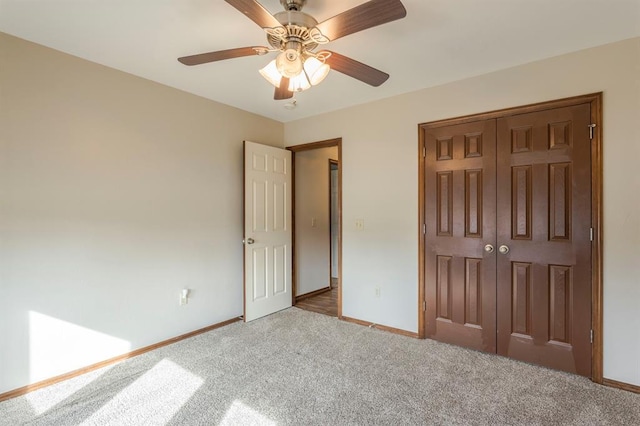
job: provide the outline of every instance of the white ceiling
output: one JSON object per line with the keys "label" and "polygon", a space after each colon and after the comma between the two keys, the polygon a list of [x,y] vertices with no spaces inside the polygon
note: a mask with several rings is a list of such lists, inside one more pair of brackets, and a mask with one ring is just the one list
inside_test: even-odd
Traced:
{"label": "white ceiling", "polygon": [[[322,84],[296,95],[298,107],[292,111],[284,108],[285,101],[273,101],[273,88],[256,72],[272,58],[254,56],[189,67],[179,64],[176,57],[217,50],[267,44],[264,31],[223,0],[0,0],[0,31],[5,32],[92,61],[248,111],[285,122],[481,74],[504,68],[640,35],[640,0],[402,0],[407,10],[407,18],[347,36],[329,44],[327,48],[389,73],[392,78],[376,89],[333,70]],[[321,21],[366,1],[361,0],[309,0],[303,11]],[[272,14],[283,10],[278,0],[259,0]]]}

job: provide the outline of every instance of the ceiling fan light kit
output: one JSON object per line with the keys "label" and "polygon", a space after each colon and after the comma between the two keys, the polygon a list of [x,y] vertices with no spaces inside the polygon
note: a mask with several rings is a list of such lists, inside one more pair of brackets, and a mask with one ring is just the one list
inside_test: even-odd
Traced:
{"label": "ceiling fan light kit", "polygon": [[303,91],[322,82],[332,69],[376,87],[385,82],[390,75],[342,55],[325,50],[315,51],[318,46],[356,32],[402,18],[406,15],[406,11],[400,0],[371,0],[319,23],[311,16],[301,11],[307,0],[279,0],[285,10],[272,16],[257,0],[224,0],[263,28],[267,34],[267,40],[272,48],[259,46],[239,48],[182,57],[177,60],[186,65],[196,65],[221,60],[253,55],[264,55],[271,52],[279,52],[276,58],[258,71],[275,89],[274,99],[290,99],[295,92]]}
{"label": "ceiling fan light kit", "polygon": [[285,52],[279,54],[278,58],[270,62],[263,68],[258,71],[266,80],[277,88],[279,88],[282,82],[282,76],[289,79],[287,90],[290,92],[298,92],[306,90],[318,84],[323,81],[330,71],[330,67],[324,62],[324,57],[322,60],[312,56],[305,58],[304,62],[300,61],[300,67],[298,72],[298,65],[294,68],[297,72],[291,72],[291,68],[279,66],[278,60]]}
{"label": "ceiling fan light kit", "polygon": [[302,51],[300,43],[296,41],[288,41],[285,46],[285,50],[279,54],[276,59],[276,66],[281,75],[289,78],[293,78],[302,72],[303,64],[301,51]]}

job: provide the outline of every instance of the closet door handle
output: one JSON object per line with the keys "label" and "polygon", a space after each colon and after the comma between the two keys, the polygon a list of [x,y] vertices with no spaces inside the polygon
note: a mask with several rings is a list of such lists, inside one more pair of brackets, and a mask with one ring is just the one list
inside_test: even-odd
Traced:
{"label": "closet door handle", "polygon": [[494,251],[494,246],[490,244],[486,244],[484,247],[485,252],[489,253],[493,253]]}
{"label": "closet door handle", "polygon": [[510,251],[509,247],[505,245],[501,245],[498,250],[501,254],[506,255]]}

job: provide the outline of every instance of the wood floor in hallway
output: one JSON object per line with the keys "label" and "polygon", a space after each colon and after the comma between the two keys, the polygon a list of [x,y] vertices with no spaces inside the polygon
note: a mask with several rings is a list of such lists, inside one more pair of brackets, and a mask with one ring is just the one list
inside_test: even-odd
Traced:
{"label": "wood floor in hallway", "polygon": [[337,317],[338,293],[338,288],[334,286],[331,290],[299,301],[294,305],[298,308],[330,316]]}

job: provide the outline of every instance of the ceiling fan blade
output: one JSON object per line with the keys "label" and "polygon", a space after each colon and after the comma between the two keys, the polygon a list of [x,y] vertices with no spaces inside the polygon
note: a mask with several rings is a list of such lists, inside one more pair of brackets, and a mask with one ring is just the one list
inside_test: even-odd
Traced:
{"label": "ceiling fan blade", "polygon": [[281,27],[282,25],[279,21],[264,8],[261,4],[254,0],[224,0],[229,4],[245,15],[250,19],[263,28],[270,28]]}
{"label": "ceiling fan blade", "polygon": [[388,74],[350,58],[334,52],[326,51],[332,54],[326,60],[326,62],[330,67],[332,69],[359,80],[372,86],[377,87],[384,83],[389,78]]}
{"label": "ceiling fan blade", "polygon": [[268,48],[264,47],[244,47],[232,49],[224,50],[205,53],[182,57],[178,58],[178,61],[189,66],[202,64],[212,62],[229,59],[247,56],[258,55],[262,52],[268,51]]}
{"label": "ceiling fan blade", "polygon": [[276,87],[274,95],[274,99],[276,100],[280,100],[292,98],[294,94],[290,91],[288,90],[289,82],[289,78],[285,77],[282,77],[280,83],[279,87]]}
{"label": "ceiling fan blade", "polygon": [[405,17],[406,15],[406,10],[400,0],[372,0],[365,3],[326,20],[318,24],[316,28],[331,41],[335,40],[341,37]]}

